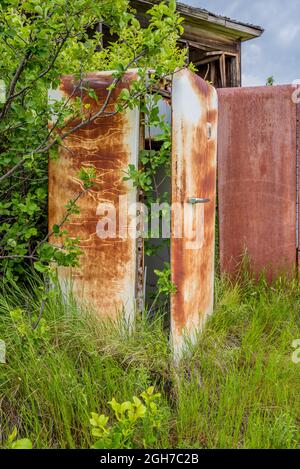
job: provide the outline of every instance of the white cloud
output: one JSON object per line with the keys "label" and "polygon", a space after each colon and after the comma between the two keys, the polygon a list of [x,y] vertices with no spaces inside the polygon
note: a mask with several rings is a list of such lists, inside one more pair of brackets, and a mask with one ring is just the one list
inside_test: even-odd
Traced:
{"label": "white cloud", "polygon": [[244,87],[251,86],[261,86],[265,85],[265,81],[263,81],[263,79],[257,75],[252,74],[242,73],[242,86],[246,86]]}
{"label": "white cloud", "polygon": [[283,41],[285,45],[288,45],[292,43],[295,39],[299,40],[300,30],[300,25],[298,24],[287,24],[280,29],[279,33],[279,37],[281,41]]}
{"label": "white cloud", "polygon": [[256,43],[245,43],[243,47],[243,58],[244,62],[248,65],[255,65],[262,57],[262,50],[261,46]]}

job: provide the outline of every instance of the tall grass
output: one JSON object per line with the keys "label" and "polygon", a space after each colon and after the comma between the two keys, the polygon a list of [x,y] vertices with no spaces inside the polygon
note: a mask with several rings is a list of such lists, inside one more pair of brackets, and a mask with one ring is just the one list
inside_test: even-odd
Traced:
{"label": "tall grass", "polygon": [[[155,446],[173,448],[295,448],[299,446],[300,398],[300,366],[292,362],[292,342],[300,336],[300,288],[296,282],[281,279],[271,288],[262,281],[255,285],[249,281],[234,285],[223,279],[216,282],[216,308],[197,344],[191,351],[191,357],[183,360],[179,368],[174,369],[164,318],[160,317],[150,321],[139,317],[134,332],[129,334],[112,324],[104,324],[94,318],[89,312],[79,308],[71,298],[66,302],[58,291],[54,291],[44,310],[42,321],[34,333],[27,326],[40,309],[42,298],[42,286],[35,280],[32,287],[10,289],[0,295],[0,339],[5,340],[7,351],[7,363],[0,366],[0,426],[2,446],[14,426],[18,426],[19,436],[30,437],[36,448],[88,448],[92,443],[89,421],[89,412],[108,413],[107,402],[113,397],[120,401],[128,400],[153,384],[162,395],[160,407],[164,417]],[[142,434],[136,437],[136,445],[141,448],[148,428],[144,428]]]}

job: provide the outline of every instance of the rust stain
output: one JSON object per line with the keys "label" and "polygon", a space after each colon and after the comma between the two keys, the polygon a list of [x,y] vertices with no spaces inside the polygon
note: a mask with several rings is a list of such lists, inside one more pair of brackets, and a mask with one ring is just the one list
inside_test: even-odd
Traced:
{"label": "rust stain", "polygon": [[219,105],[218,165],[219,224],[220,228],[220,261],[221,271],[236,277],[243,254],[247,252],[252,273],[257,278],[263,271],[270,281],[280,273],[293,272],[296,266],[296,106],[292,100],[293,86],[276,86],[272,87],[218,89]]}
{"label": "rust stain", "polygon": [[296,182],[297,200],[297,205],[296,210],[297,218],[296,222],[298,227],[296,239],[297,249],[297,259],[296,259],[298,274],[298,279],[300,279],[300,84],[295,84],[293,94],[293,99],[296,104],[296,118],[297,122],[296,137],[296,162],[297,178]]}
{"label": "rust stain", "polygon": [[[64,144],[68,149],[61,148],[58,160],[49,162],[49,230],[56,223],[61,221],[65,213],[65,206],[68,201],[75,198],[82,190],[82,184],[78,177],[78,172],[82,166],[96,168],[96,184],[77,202],[81,210],[80,215],[73,215],[66,227],[72,237],[80,237],[83,254],[80,258],[80,266],[75,268],[59,268],[59,276],[61,283],[71,284],[74,295],[85,303],[91,305],[99,316],[115,319],[121,312],[125,312],[126,317],[129,322],[133,321],[135,306],[136,240],[119,234],[119,196],[128,196],[128,203],[136,201],[136,193],[130,183],[122,180],[129,164],[137,165],[139,145],[139,113],[137,109],[107,118],[102,117],[73,134],[65,140]],[[107,88],[113,80],[111,72],[89,73],[84,80],[84,86],[95,90],[98,99],[98,103],[86,94],[83,99],[84,104],[90,103],[89,111],[93,114],[99,110],[107,95]],[[116,209],[117,238],[100,239],[95,231],[100,218],[97,214],[98,203],[113,203]],[[138,78],[133,70],[127,73],[114,91],[106,112],[113,111],[116,100],[121,90],[129,87],[131,81]],[[76,98],[81,92],[73,76],[64,76],[61,82],[61,90],[66,97]],[[73,121],[70,126],[74,126],[79,122]],[[131,221],[129,215],[127,222]]]}
{"label": "rust stain", "polygon": [[[186,204],[190,197],[210,198],[209,203],[196,205],[192,207],[194,218],[198,214],[204,224],[201,228],[203,235],[202,243],[195,244],[195,248],[191,249],[191,239],[187,239],[186,232],[182,238],[176,238],[174,234],[176,230],[175,225],[177,217],[172,217],[171,262],[172,280],[177,287],[177,292],[171,296],[171,317],[172,337],[175,355],[179,357],[183,350],[186,339],[193,341],[200,330],[207,316],[213,311],[214,256],[215,222],[216,182],[217,107],[217,97],[215,89],[187,69],[175,74],[173,81],[172,100],[172,130],[173,134],[172,151],[172,203]],[[208,133],[208,123],[210,127],[210,137]]]}

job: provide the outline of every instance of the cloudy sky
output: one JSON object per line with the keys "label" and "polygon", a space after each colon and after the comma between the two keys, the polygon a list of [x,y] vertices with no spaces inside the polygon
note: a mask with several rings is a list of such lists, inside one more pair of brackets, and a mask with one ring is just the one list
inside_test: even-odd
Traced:
{"label": "cloudy sky", "polygon": [[261,26],[266,30],[262,37],[244,43],[242,51],[242,61],[243,85],[264,85],[267,77],[273,75],[276,84],[287,84],[296,79],[300,80],[300,0],[183,0],[178,0],[184,3],[206,9],[212,12],[235,19]]}

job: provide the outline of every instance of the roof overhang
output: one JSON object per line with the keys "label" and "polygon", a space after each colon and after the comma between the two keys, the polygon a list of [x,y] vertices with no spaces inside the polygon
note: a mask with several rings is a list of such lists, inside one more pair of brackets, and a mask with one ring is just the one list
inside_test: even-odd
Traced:
{"label": "roof overhang", "polygon": [[[206,29],[213,30],[233,40],[246,41],[261,36],[264,31],[261,27],[231,19],[227,17],[215,14],[204,9],[187,5],[183,3],[177,2],[177,11],[185,20],[183,24],[189,24]],[[153,4],[157,3],[161,0],[133,0],[132,3],[136,5],[149,9]]]}
{"label": "roof overhang", "polygon": [[182,3],[177,3],[177,10],[186,20],[200,24],[204,22],[212,25],[216,31],[217,29],[224,34],[229,35],[234,39],[238,39],[244,41],[261,36],[264,31],[262,27],[245,23],[212,13],[204,9],[189,6]]}

